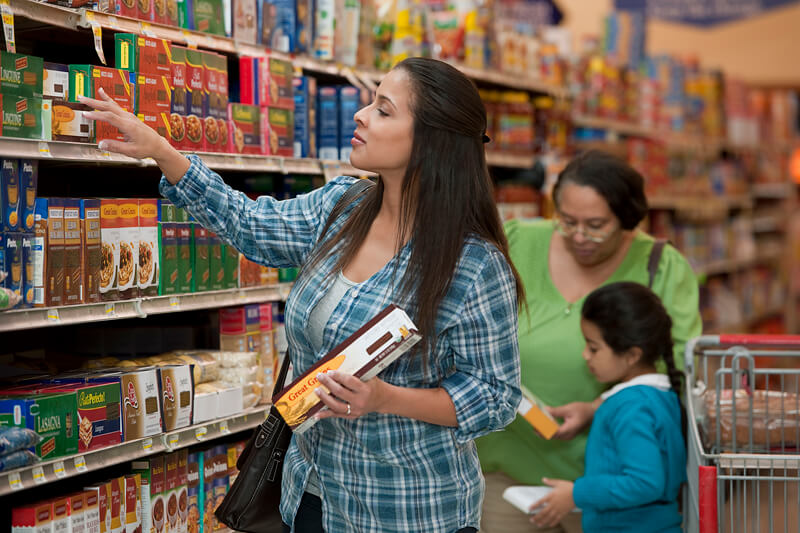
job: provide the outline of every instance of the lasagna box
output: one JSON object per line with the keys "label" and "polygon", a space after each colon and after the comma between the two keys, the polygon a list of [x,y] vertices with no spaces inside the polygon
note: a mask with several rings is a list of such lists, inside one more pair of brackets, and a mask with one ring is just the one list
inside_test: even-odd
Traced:
{"label": "lasagna box", "polygon": [[78,436],[76,415],[77,411],[77,401],[75,392],[63,392],[41,393],[31,392],[31,387],[4,391],[5,397],[0,398],[0,425],[23,427],[33,430],[42,437],[42,441],[35,446],[34,453],[42,459],[49,459],[78,453]]}
{"label": "lasagna box", "polygon": [[314,390],[322,385],[316,379],[317,374],[335,370],[339,372],[356,376],[365,381],[372,378],[416,344],[421,338],[413,323],[404,311],[393,305],[389,305],[382,311],[287,386],[275,398],[274,403],[281,415],[294,432],[301,433],[312,427],[317,420],[312,416],[324,408]]}

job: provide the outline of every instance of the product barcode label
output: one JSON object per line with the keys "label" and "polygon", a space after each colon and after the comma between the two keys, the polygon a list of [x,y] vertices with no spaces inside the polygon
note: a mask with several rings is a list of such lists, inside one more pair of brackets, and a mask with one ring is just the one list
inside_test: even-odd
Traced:
{"label": "product barcode label", "polygon": [[38,145],[38,150],[41,156],[49,158],[53,157],[52,156],[49,146],[47,142],[39,142]]}
{"label": "product barcode label", "polygon": [[43,468],[41,466],[37,466],[32,469],[32,474],[33,480],[35,484],[45,484],[46,480]]}
{"label": "product barcode label", "polygon": [[47,319],[49,322],[56,323],[60,322],[60,316],[58,310],[59,309],[53,308],[48,310],[47,315]]}
{"label": "product barcode label", "polygon": [[200,427],[195,430],[195,435],[197,440],[203,440],[207,434],[207,428],[205,427]]}
{"label": "product barcode label", "polygon": [[106,303],[105,306],[105,315],[109,317],[113,317],[116,316],[115,304],[113,303]]}
{"label": "product barcode label", "polygon": [[169,304],[171,308],[179,308],[180,306],[180,298],[176,296],[171,296],[169,299]]}
{"label": "product barcode label", "polygon": [[219,427],[220,431],[222,434],[226,434],[230,433],[230,432],[227,419],[223,421],[221,421]]}
{"label": "product barcode label", "polygon": [[84,473],[88,471],[86,461],[84,456],[79,456],[74,458],[74,464],[76,471],[80,473]]}
{"label": "product barcode label", "polygon": [[53,464],[54,473],[57,479],[62,479],[66,477],[66,473],[64,464],[62,461],[58,461]]}
{"label": "product barcode label", "polygon": [[153,442],[152,438],[146,438],[142,443],[142,448],[143,452],[148,453],[152,451],[153,449]]}
{"label": "product barcode label", "polygon": [[23,487],[22,481],[19,472],[11,472],[8,477],[10,488],[13,490],[21,490]]}

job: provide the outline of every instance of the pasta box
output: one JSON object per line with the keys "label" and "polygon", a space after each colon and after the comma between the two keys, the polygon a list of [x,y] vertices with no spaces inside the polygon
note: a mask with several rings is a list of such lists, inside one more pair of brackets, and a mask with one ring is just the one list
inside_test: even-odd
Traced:
{"label": "pasta box", "polygon": [[49,101],[38,97],[25,96],[8,93],[3,93],[1,99],[3,116],[2,121],[2,136],[26,139],[44,139],[45,130],[44,126],[45,120],[52,124],[52,109]]}
{"label": "pasta box", "polygon": [[259,107],[255,106],[236,103],[228,103],[229,135],[229,143],[232,147],[232,153],[241,154],[261,154],[260,112]]}
{"label": "pasta box", "polygon": [[188,426],[192,421],[193,398],[194,394],[193,379],[193,371],[191,365],[170,365],[158,368],[159,387],[161,400],[163,427],[164,431],[170,431]]}
{"label": "pasta box", "polygon": [[99,286],[100,281],[101,257],[100,199],[82,199],[80,208],[82,249],[81,254],[81,259],[83,271],[83,299],[86,304],[100,301]]}
{"label": "pasta box", "polygon": [[154,296],[158,294],[159,271],[158,232],[158,219],[157,215],[158,205],[158,199],[139,199],[139,227],[138,280],[140,294],[146,296]]}
{"label": "pasta box", "polygon": [[3,51],[0,54],[0,67],[2,74],[0,78],[0,90],[7,95],[29,96],[42,98],[43,94],[43,79],[44,63],[43,58]]}
{"label": "pasta box", "polygon": [[262,108],[262,153],[269,155],[274,155],[286,157],[292,157],[294,153],[294,113],[292,110],[270,107],[268,108]]}
{"label": "pasta box", "polygon": [[3,391],[0,400],[0,425],[29,428],[39,434],[44,439],[31,450],[43,460],[78,453],[78,430],[76,417],[77,407],[77,400],[75,392],[59,392],[43,394],[31,393],[29,387]]}
{"label": "pasta box", "polygon": [[67,100],[69,87],[69,67],[65,64],[43,62],[43,97],[62,101]]}
{"label": "pasta box", "polygon": [[257,77],[259,90],[257,105],[264,107],[271,107],[294,110],[294,90],[293,86],[294,70],[292,62],[271,56],[264,58],[258,58]]}
{"label": "pasta box", "polygon": [[186,48],[174,45],[171,45],[171,69],[170,80],[171,92],[169,140],[173,147],[181,150],[185,137],[185,118],[188,113],[188,99],[186,53]]}
{"label": "pasta box", "polygon": [[64,199],[64,301],[64,305],[72,305],[82,303],[83,273],[81,258],[82,254],[82,245],[80,221],[80,199]]}
{"label": "pasta box", "polygon": [[0,200],[2,204],[0,211],[3,215],[2,225],[0,223],[0,230],[7,232],[13,232],[18,230],[21,226],[20,219],[21,215],[20,210],[20,180],[18,159],[2,159],[2,166],[0,169]]}

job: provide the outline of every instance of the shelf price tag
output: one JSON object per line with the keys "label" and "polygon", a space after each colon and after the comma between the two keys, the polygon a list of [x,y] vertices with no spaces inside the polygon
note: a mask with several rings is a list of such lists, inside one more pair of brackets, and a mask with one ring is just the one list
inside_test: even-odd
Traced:
{"label": "shelf price tag", "polygon": [[32,469],[32,475],[34,483],[38,485],[46,483],[46,480],[44,472],[43,467],[37,466]]}
{"label": "shelf price tag", "polygon": [[58,461],[53,464],[53,468],[56,478],[61,479],[65,479],[66,475],[65,467],[63,461]]}
{"label": "shelf price tag", "polygon": [[82,473],[88,472],[88,469],[85,458],[84,456],[78,456],[74,458],[74,465],[77,472]]}
{"label": "shelf price tag", "polygon": [[0,0],[0,13],[2,13],[2,17],[3,29],[6,43],[7,51],[12,53],[16,53],[15,42],[14,17],[9,0]]}
{"label": "shelf price tag", "polygon": [[19,472],[13,472],[8,475],[8,479],[10,487],[13,491],[22,490],[23,486],[20,474]]}
{"label": "shelf price tag", "polygon": [[155,33],[152,28],[151,24],[147,22],[140,22],[140,33],[148,37],[155,38],[157,37]]}
{"label": "shelf price tag", "polygon": [[197,49],[198,45],[196,41],[192,35],[188,30],[184,30],[182,31],[184,39],[184,40],[188,48],[193,49]]}
{"label": "shelf price tag", "polygon": [[225,434],[229,434],[230,432],[229,426],[227,420],[224,420],[220,422],[219,427],[220,433]]}
{"label": "shelf price tag", "polygon": [[47,142],[39,142],[38,145],[38,150],[40,155],[47,158],[51,158],[53,157],[50,150],[49,146]]}
{"label": "shelf price tag", "polygon": [[115,303],[106,303],[105,306],[105,313],[106,317],[116,317]]}
{"label": "shelf price tag", "polygon": [[180,298],[176,296],[171,296],[169,299],[169,304],[170,308],[174,309],[178,309],[180,306]]}
{"label": "shelf price tag", "polygon": [[104,54],[102,39],[102,28],[95,18],[94,13],[90,11],[86,11],[86,19],[89,23],[92,30],[95,50],[101,62],[105,65],[107,64]]}
{"label": "shelf price tag", "polygon": [[206,436],[208,431],[206,427],[204,426],[200,427],[195,430],[195,436],[198,441],[200,441],[204,440]]}
{"label": "shelf price tag", "polygon": [[152,438],[146,438],[142,443],[142,451],[145,453],[151,453],[153,450],[153,442]]}
{"label": "shelf price tag", "polygon": [[47,318],[48,322],[55,323],[59,323],[60,321],[60,316],[57,308],[52,308],[47,310]]}
{"label": "shelf price tag", "polygon": [[166,445],[169,450],[172,450],[176,448],[179,442],[179,435],[177,434],[173,434],[168,436]]}

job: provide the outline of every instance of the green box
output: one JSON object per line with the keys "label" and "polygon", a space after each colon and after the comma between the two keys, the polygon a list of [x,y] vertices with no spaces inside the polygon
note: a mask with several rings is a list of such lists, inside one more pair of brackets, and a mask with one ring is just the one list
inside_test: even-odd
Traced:
{"label": "green box", "polygon": [[209,268],[210,290],[222,290],[224,287],[225,271],[224,265],[223,246],[221,239],[215,234],[208,232],[209,252]]}
{"label": "green box", "polygon": [[208,231],[198,223],[192,223],[192,261],[193,267],[192,288],[192,292],[197,292],[208,291],[210,287],[210,264]]}
{"label": "green box", "polygon": [[137,72],[138,62],[137,54],[138,50],[137,45],[137,34],[129,33],[117,33],[114,38],[115,42],[115,68],[132,72]]}
{"label": "green box", "polygon": [[174,208],[174,217],[173,221],[180,223],[189,223],[190,219],[188,211],[182,208]]}
{"label": "green box", "polygon": [[52,114],[45,111],[45,107],[50,108],[50,101],[37,97],[29,97],[5,93],[1,93],[0,98],[2,105],[2,136],[26,139],[49,140],[43,136],[50,128],[51,124],[44,128],[44,120],[47,116],[52,121]]}
{"label": "green box", "polygon": [[180,293],[188,293],[192,292],[193,278],[193,270],[191,249],[192,239],[192,228],[190,224],[186,223],[176,223],[178,236],[177,237],[178,282],[177,291]]}
{"label": "green box", "polygon": [[158,222],[176,222],[175,208],[173,204],[167,200],[161,199],[160,198],[158,208]]}
{"label": "green box", "polygon": [[297,277],[298,273],[298,268],[294,267],[289,268],[282,268],[278,269],[278,281],[281,283],[286,283],[295,281]]}
{"label": "green box", "polygon": [[80,64],[71,64],[69,67],[69,97],[68,101],[78,103],[77,96],[83,96],[93,98],[94,96],[92,78],[92,65]]}
{"label": "green box", "polygon": [[0,88],[4,94],[14,94],[22,96],[43,97],[43,80],[44,60],[39,57],[13,53],[2,51],[0,55]]}
{"label": "green box", "polygon": [[238,287],[239,275],[239,251],[230,245],[223,243],[224,271],[224,277],[223,288],[227,289],[236,288]]}
{"label": "green box", "polygon": [[194,18],[195,30],[207,33],[224,36],[225,34],[225,28],[223,12],[223,0],[194,0]]}
{"label": "green box", "polygon": [[159,222],[159,260],[160,264],[159,295],[169,295],[177,293],[178,281],[178,251],[177,224],[170,222]]}
{"label": "green box", "polygon": [[7,396],[0,398],[0,426],[11,426],[28,428],[39,434],[43,439],[35,448],[36,455],[44,460],[78,453],[77,401],[75,392],[48,394],[21,394],[17,396]]}

